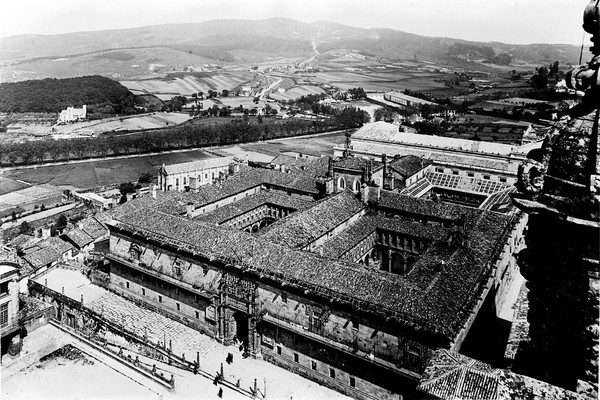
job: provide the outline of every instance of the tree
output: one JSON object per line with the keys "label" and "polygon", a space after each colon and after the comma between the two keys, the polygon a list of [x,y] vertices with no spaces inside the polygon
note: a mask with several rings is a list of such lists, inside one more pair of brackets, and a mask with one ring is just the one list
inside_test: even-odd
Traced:
{"label": "tree", "polygon": [[22,234],[28,235],[32,234],[34,229],[33,228],[27,221],[23,221],[20,226],[19,229],[19,233]]}
{"label": "tree", "polygon": [[61,231],[67,227],[68,222],[67,218],[64,214],[60,214],[55,224],[55,228],[60,231]]}
{"label": "tree", "polygon": [[229,90],[225,89],[223,89],[221,93],[222,96],[225,97],[229,96]]}
{"label": "tree", "polygon": [[127,194],[130,193],[135,193],[136,189],[135,190],[135,185],[131,182],[125,182],[120,184],[119,189],[121,195],[121,199],[120,203],[123,203],[127,201]]}
{"label": "tree", "polygon": [[367,96],[363,88],[359,87],[355,88],[353,88],[348,90],[348,92],[352,98],[353,99],[357,100],[366,98]]}

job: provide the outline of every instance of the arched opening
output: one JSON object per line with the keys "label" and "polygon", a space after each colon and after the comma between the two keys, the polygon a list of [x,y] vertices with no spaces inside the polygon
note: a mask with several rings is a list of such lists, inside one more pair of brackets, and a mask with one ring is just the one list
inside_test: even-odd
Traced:
{"label": "arched opening", "polygon": [[254,224],[252,227],[252,228],[251,232],[254,233],[258,232],[259,228],[258,224]]}
{"label": "arched opening", "polygon": [[404,272],[404,260],[402,256],[398,253],[393,253],[392,255],[391,270],[392,273],[401,274],[405,273]]}
{"label": "arched opening", "polygon": [[259,225],[259,229],[260,229],[264,228],[267,224],[267,221],[263,219],[260,223]]}
{"label": "arched opening", "polygon": [[338,189],[342,190],[345,189],[346,185],[345,179],[343,177],[339,177],[338,180]]}
{"label": "arched opening", "polygon": [[246,347],[248,346],[248,319],[246,315],[240,312],[236,312],[232,315],[236,325],[235,334],[236,338],[240,341],[243,342]]}
{"label": "arched opening", "polygon": [[387,271],[389,271],[389,257],[388,252],[384,250],[381,254],[381,259],[380,270]]}
{"label": "arched opening", "polygon": [[364,264],[367,266],[369,266],[370,258],[369,254],[367,254],[364,259]]}
{"label": "arched opening", "polygon": [[364,264],[363,259],[360,259],[359,262],[359,264]]}
{"label": "arched opening", "polygon": [[353,185],[353,191],[355,192],[359,192],[360,190],[360,182],[358,180],[354,180]]}

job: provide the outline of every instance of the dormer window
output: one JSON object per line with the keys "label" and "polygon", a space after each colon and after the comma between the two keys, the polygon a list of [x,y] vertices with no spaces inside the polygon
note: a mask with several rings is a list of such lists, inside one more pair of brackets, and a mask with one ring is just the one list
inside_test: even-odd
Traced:
{"label": "dormer window", "polygon": [[132,244],[129,250],[129,254],[131,259],[135,261],[140,261],[142,251],[141,253],[141,251],[140,247],[136,244]]}

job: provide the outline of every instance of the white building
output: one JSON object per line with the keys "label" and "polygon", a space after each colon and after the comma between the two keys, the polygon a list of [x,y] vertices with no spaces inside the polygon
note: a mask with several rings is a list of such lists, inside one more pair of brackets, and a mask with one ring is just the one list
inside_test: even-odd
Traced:
{"label": "white building", "polygon": [[225,177],[229,174],[230,164],[234,164],[234,157],[215,157],[191,162],[168,165],[163,165],[159,171],[158,180],[158,185],[161,190],[166,191],[172,190],[183,191],[195,185],[200,186],[214,183],[218,179]]}
{"label": "white building", "polygon": [[[354,155],[380,158],[383,153],[390,157],[397,155],[414,155],[432,161],[437,170],[447,170],[450,174],[455,174],[512,184],[516,182],[518,166],[525,160],[529,151],[541,147],[541,142],[535,142],[520,146],[436,136],[431,136],[399,131],[399,126],[380,121],[365,125],[351,136]],[[345,148],[341,145],[334,148],[334,155],[340,156]]]}
{"label": "white building", "polygon": [[63,123],[80,121],[86,119],[87,115],[87,110],[86,105],[83,105],[82,108],[69,107],[65,110],[61,111],[58,119],[58,123]]}

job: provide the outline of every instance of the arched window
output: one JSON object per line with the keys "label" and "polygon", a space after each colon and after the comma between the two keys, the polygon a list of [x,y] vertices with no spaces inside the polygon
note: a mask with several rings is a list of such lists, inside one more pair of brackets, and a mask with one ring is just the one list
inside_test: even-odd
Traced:
{"label": "arched window", "polygon": [[353,191],[355,192],[359,192],[360,190],[360,182],[358,180],[354,180],[353,185]]}
{"label": "arched window", "polygon": [[338,180],[338,189],[342,190],[345,189],[346,185],[345,179],[342,177],[341,176]]}

